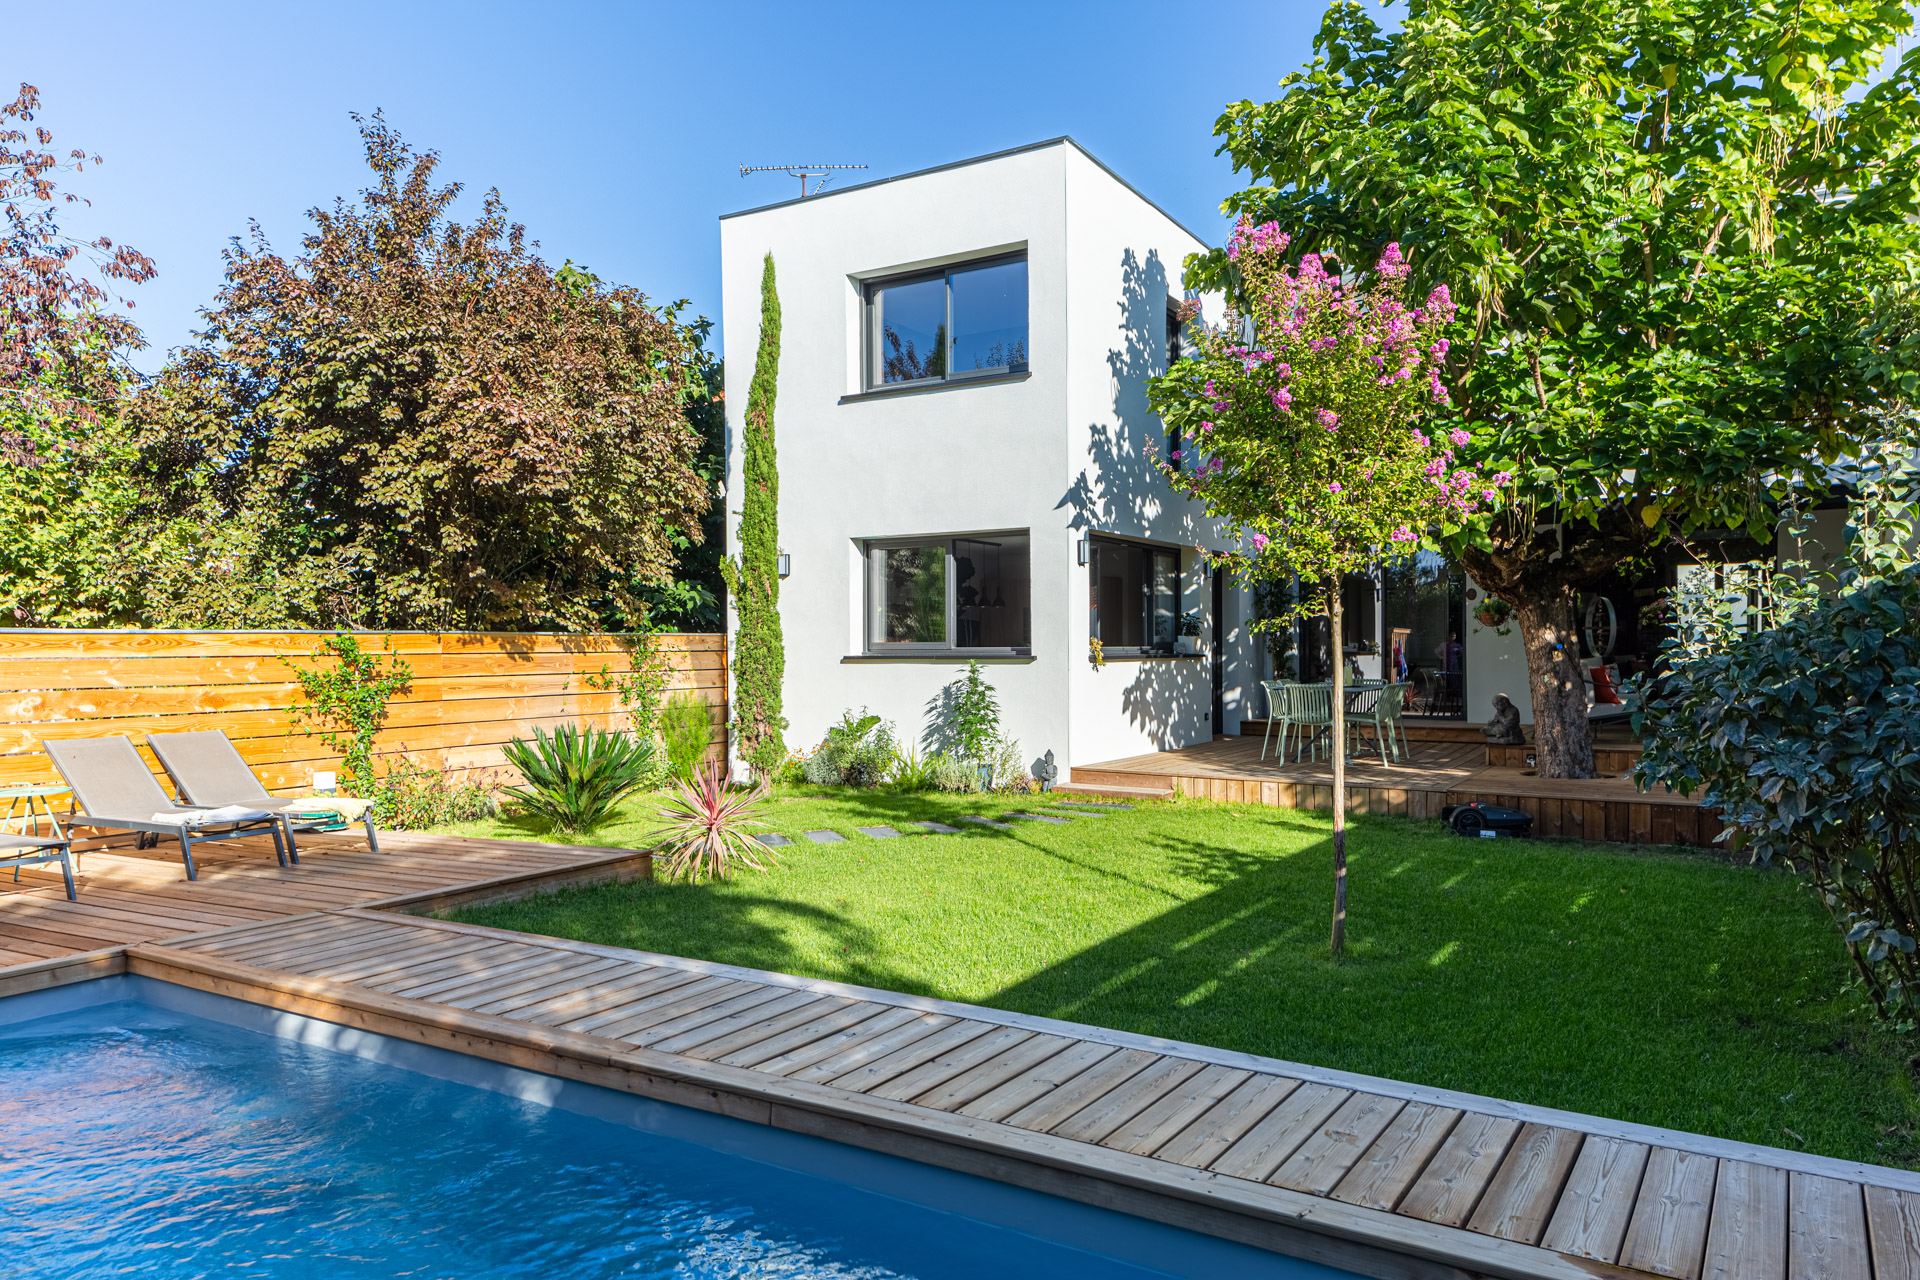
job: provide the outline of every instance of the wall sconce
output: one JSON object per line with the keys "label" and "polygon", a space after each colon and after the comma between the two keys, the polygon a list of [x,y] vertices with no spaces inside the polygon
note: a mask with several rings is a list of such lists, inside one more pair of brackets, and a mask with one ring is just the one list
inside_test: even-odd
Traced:
{"label": "wall sconce", "polygon": [[777,555],[777,574],[779,578],[784,579],[790,576],[791,570],[791,555],[783,552]]}
{"label": "wall sconce", "polygon": [[1078,565],[1087,566],[1090,561],[1090,537],[1083,535],[1077,543],[1077,549]]}

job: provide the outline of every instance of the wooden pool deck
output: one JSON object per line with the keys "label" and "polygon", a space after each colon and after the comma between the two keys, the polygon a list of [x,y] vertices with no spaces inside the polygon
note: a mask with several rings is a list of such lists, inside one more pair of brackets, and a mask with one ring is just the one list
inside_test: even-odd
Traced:
{"label": "wooden pool deck", "polygon": [[[1676,793],[1642,793],[1620,771],[1622,751],[1608,750],[1601,770],[1611,776],[1582,780],[1542,779],[1513,764],[1490,764],[1485,742],[1414,737],[1410,759],[1384,766],[1374,750],[1358,753],[1347,768],[1348,811],[1437,820],[1443,806],[1479,801],[1522,810],[1535,817],[1535,835],[1634,843],[1710,845],[1722,828],[1715,813]],[[1297,762],[1280,759],[1276,745],[1263,760],[1260,736],[1223,736],[1189,747],[1076,766],[1069,771],[1074,784],[1151,792],[1171,792],[1220,801],[1314,810],[1331,808],[1331,768],[1328,760]]]}

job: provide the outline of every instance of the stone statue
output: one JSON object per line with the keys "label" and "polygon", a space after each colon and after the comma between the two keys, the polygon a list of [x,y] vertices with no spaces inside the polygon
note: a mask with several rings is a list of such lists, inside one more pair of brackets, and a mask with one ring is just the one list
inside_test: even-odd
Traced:
{"label": "stone statue", "polygon": [[1495,710],[1493,717],[1482,729],[1489,743],[1495,745],[1521,745],[1525,740],[1517,708],[1505,694],[1496,694],[1492,700]]}
{"label": "stone statue", "polygon": [[1050,791],[1058,775],[1058,770],[1052,750],[1048,750],[1042,760],[1034,766],[1033,773],[1043,792]]}

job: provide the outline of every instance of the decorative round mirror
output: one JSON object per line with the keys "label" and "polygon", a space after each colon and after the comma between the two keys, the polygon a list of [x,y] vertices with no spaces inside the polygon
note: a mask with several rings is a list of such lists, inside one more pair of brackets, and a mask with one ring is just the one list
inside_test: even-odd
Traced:
{"label": "decorative round mirror", "polygon": [[1584,637],[1588,650],[1595,658],[1604,661],[1611,657],[1619,638],[1618,616],[1612,601],[1602,593],[1589,597],[1584,613]]}

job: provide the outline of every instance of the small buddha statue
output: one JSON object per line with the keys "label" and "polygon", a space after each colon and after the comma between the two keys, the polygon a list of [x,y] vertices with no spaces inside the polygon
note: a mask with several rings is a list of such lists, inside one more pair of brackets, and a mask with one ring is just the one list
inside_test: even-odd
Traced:
{"label": "small buddha statue", "polygon": [[1483,730],[1489,743],[1495,745],[1521,745],[1525,740],[1517,708],[1505,694],[1496,694],[1493,698],[1494,714]]}
{"label": "small buddha statue", "polygon": [[1059,774],[1052,750],[1048,750],[1043,758],[1033,769],[1033,773],[1043,792],[1051,791],[1054,782]]}

